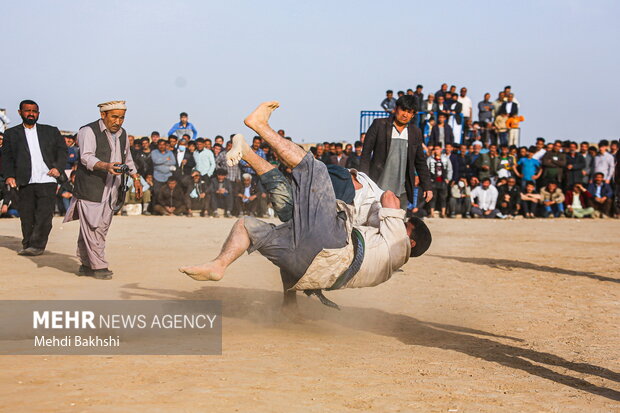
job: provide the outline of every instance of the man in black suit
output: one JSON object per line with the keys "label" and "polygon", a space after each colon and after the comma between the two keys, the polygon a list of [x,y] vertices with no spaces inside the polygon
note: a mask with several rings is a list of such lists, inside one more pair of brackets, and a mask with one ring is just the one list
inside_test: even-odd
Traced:
{"label": "man in black suit", "polygon": [[52,226],[52,221],[54,210],[57,185],[57,179],[61,174],[67,161],[68,153],[66,144],[58,129],[48,125],[37,124],[39,116],[39,108],[35,101],[25,100],[20,103],[20,108],[18,112],[23,120],[22,124],[9,129],[5,132],[5,141],[2,147],[3,157],[3,174],[6,180],[6,184],[19,190],[19,210],[23,237],[22,244],[23,248],[18,251],[19,255],[35,256],[40,255],[44,252]]}
{"label": "man in black suit", "polygon": [[518,104],[512,100],[514,100],[514,96],[512,93],[507,96],[507,101],[501,104],[500,109],[499,107],[498,115],[507,114],[510,116],[517,116],[519,111],[518,108]]}
{"label": "man in black suit", "polygon": [[406,95],[398,99],[394,114],[387,118],[375,119],[366,133],[361,157],[360,170],[368,175],[381,189],[393,191],[401,199],[401,208],[406,209],[408,201],[413,202],[413,190],[416,173],[420,178],[421,185],[424,191],[424,197],[428,203],[432,197],[430,174],[422,147],[423,139],[420,129],[411,122],[415,115],[415,101],[413,96]]}

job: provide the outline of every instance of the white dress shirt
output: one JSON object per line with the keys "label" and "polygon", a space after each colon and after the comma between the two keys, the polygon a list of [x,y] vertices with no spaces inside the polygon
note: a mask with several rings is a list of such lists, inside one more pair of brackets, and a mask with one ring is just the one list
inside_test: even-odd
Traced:
{"label": "white dress shirt", "polygon": [[50,169],[48,168],[43,159],[39,143],[36,124],[33,128],[28,128],[24,127],[27,142],[30,153],[31,165],[31,176],[29,184],[38,183],[56,183],[56,179],[54,177],[47,175]]}

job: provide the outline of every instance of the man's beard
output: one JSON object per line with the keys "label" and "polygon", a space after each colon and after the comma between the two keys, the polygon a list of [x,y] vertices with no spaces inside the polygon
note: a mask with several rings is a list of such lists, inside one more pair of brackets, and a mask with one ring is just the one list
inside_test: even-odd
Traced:
{"label": "man's beard", "polygon": [[37,121],[37,119],[35,118],[28,118],[22,117],[23,123],[25,123],[27,125],[35,125]]}

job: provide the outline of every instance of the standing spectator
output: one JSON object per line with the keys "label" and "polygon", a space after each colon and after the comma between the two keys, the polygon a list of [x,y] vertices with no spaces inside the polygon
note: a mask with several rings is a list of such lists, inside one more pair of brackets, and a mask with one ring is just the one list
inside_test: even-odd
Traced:
{"label": "standing spectator", "polygon": [[427,162],[431,178],[433,194],[433,196],[429,203],[430,209],[430,218],[434,217],[435,207],[437,206],[440,211],[440,218],[446,218],[446,212],[448,193],[448,184],[452,179],[452,166],[450,160],[447,155],[442,154],[442,146],[439,144],[434,146],[432,155],[427,158]]}
{"label": "standing spectator", "polygon": [[465,177],[461,177],[458,181],[452,181],[451,186],[449,204],[449,213],[451,218],[455,218],[457,214],[461,214],[463,218],[470,218],[471,206],[471,190]]}
{"label": "standing spectator", "polygon": [[354,152],[348,157],[346,166],[344,166],[348,169],[356,169],[356,170],[360,168],[362,150],[363,146],[362,142],[358,141],[357,140],[354,144]]}
{"label": "standing spectator", "polygon": [[583,171],[586,165],[584,157],[578,152],[577,147],[578,147],[576,142],[570,142],[569,148],[569,152],[566,157],[566,176],[564,182],[567,188],[573,188],[575,183],[581,183],[583,179]]}
{"label": "standing spectator", "polygon": [[448,85],[445,83],[443,83],[440,88],[435,94],[435,98],[437,99],[440,97],[444,97],[445,99],[445,95],[448,90]]}
{"label": "standing spectator", "polygon": [[474,188],[471,192],[471,201],[472,205],[471,212],[473,218],[495,218],[497,215],[496,204],[498,197],[498,190],[491,184],[491,180],[488,178],[483,178],[480,185]]}
{"label": "standing spectator", "polygon": [[489,145],[489,152],[480,154],[476,161],[476,168],[478,171],[478,177],[481,181],[484,179],[488,178],[493,181],[495,181],[497,177],[497,173],[499,166],[500,160],[497,151],[497,145]]}
{"label": "standing spectator", "polygon": [[493,102],[493,118],[495,118],[499,113],[500,109],[504,102],[504,99],[505,95],[503,91],[498,94],[498,98]]}
{"label": "standing spectator", "polygon": [[429,145],[432,146],[439,145],[444,146],[448,144],[455,144],[455,139],[452,127],[446,123],[447,115],[443,112],[438,112],[438,121],[437,125],[433,126],[431,130],[429,141]]}
{"label": "standing spectator", "polygon": [[230,217],[233,206],[233,191],[234,193],[233,183],[227,179],[227,171],[224,169],[217,169],[214,176],[211,180],[211,212],[212,216],[217,217],[219,216],[218,209],[224,209],[225,213],[224,214],[225,217]]}
{"label": "standing spectator", "polygon": [[592,216],[596,210],[592,207],[586,207],[590,202],[592,195],[585,189],[581,183],[574,183],[571,189],[567,190],[565,198],[565,204],[566,214],[568,217],[581,218]]}
{"label": "standing spectator", "polygon": [[192,172],[196,167],[196,163],[193,155],[188,149],[188,142],[185,138],[181,138],[178,142],[176,149],[173,150],[177,166],[178,175],[183,176],[190,176]]}
{"label": "standing spectator", "polygon": [[6,116],[6,109],[4,108],[0,108],[0,133],[2,133],[3,134],[10,123],[10,119]]}
{"label": "standing spectator", "polygon": [[424,101],[420,110],[425,113],[422,117],[423,121],[427,122],[432,118],[433,118],[435,113],[438,111],[437,106],[435,99],[435,97],[433,94],[429,94],[427,100]]}
{"label": "standing spectator", "polygon": [[609,142],[606,140],[601,140],[599,143],[599,149],[598,153],[594,159],[594,166],[593,171],[595,175],[602,172],[604,181],[609,185],[614,175],[615,163],[614,156],[608,152],[609,146]]}
{"label": "standing spectator", "polygon": [[192,185],[188,189],[187,196],[189,197],[190,209],[200,211],[200,216],[204,217],[208,208],[210,205],[210,180],[205,181],[197,170],[196,170],[191,173],[192,181]]}
{"label": "standing spectator", "polygon": [[416,172],[420,178],[426,201],[430,201],[432,194],[430,177],[422,146],[423,145],[422,134],[419,128],[410,122],[415,114],[415,105],[412,96],[404,96],[397,101],[395,113],[387,118],[375,119],[368,130],[363,149],[360,170],[365,173],[384,190],[390,190],[400,197],[402,209],[406,209],[407,201],[412,202],[414,177]]}
{"label": "standing spectator", "polygon": [[173,135],[177,136],[178,138],[182,138],[186,134],[192,134],[190,139],[196,140],[198,133],[196,129],[193,124],[188,121],[188,115],[185,111],[180,114],[180,121],[172,126],[168,133],[168,136]]}
{"label": "standing spectator", "polygon": [[158,131],[154,131],[151,133],[150,140],[150,144],[149,144],[151,152],[152,151],[157,150],[157,148],[158,142],[160,138],[160,134]]}
{"label": "standing spectator", "polygon": [[[267,160],[266,154],[261,148],[262,140],[259,136],[255,136],[252,143],[251,148],[257,155],[266,160]],[[255,182],[257,178],[256,172],[248,163],[243,160],[241,160],[239,164],[242,173],[246,173],[251,175],[253,182]]]}
{"label": "standing spectator", "polygon": [[504,113],[499,113],[495,118],[493,126],[499,138],[499,145],[508,145],[508,140],[507,138],[508,134],[508,128],[507,123],[508,119],[508,115]]}
{"label": "standing spectator", "polygon": [[394,113],[394,112],[396,105],[396,100],[393,96],[393,91],[391,90],[387,90],[386,93],[386,97],[381,103],[381,107],[387,112]]}
{"label": "standing spectator", "polygon": [[411,94],[413,95],[417,114],[416,113],[417,125],[421,130],[426,119],[424,115],[419,113],[425,109],[423,109],[424,101],[423,87],[421,84],[417,84],[415,92]]}
{"label": "standing spectator", "polygon": [[479,122],[492,123],[493,119],[493,105],[490,101],[490,93],[485,93],[483,100],[478,103],[478,110]]}
{"label": "standing spectator", "polygon": [[177,184],[177,179],[172,176],[167,179],[166,185],[157,192],[155,199],[155,204],[153,210],[156,215],[168,215],[166,216],[189,214],[189,200],[181,188]]}
{"label": "standing spectator", "polygon": [[329,164],[331,160],[331,155],[329,155],[326,151],[325,145],[323,144],[318,144],[316,147],[316,153],[314,154],[316,159],[319,160],[325,164]]}
{"label": "standing spectator", "polygon": [[343,147],[342,143],[336,143],[335,146],[336,153],[335,154],[331,156],[330,163],[334,165],[338,165],[344,167],[346,166],[347,161],[348,157],[343,153]]}
{"label": "standing spectator", "polygon": [[436,118],[432,117],[424,124],[423,135],[424,146],[425,145],[429,145],[431,133],[436,124],[435,119]]}
{"label": "standing spectator", "polygon": [[462,104],[458,101],[458,97],[456,93],[446,93],[446,102],[448,109],[447,111],[450,116],[448,120],[448,123],[452,128],[454,136],[454,143],[461,143],[462,127],[463,120],[462,115]]}
{"label": "standing spectator", "polygon": [[588,185],[591,181],[594,175],[594,160],[598,153],[598,149],[594,146],[590,146],[585,157],[585,167],[583,173],[583,179],[582,184]]}
{"label": "standing spectator", "polygon": [[[349,144],[346,144],[344,151],[344,154],[348,157],[352,155],[353,151],[353,145]],[[266,145],[268,144],[263,144]],[[263,149],[264,151],[264,148]]]}
{"label": "standing spectator", "polygon": [[561,216],[564,212],[564,203],[565,197],[558,185],[557,181],[550,181],[546,186],[541,189],[540,193],[541,199],[541,203],[544,209],[543,215],[546,219],[552,215],[557,218]]}
{"label": "standing spectator", "polygon": [[562,142],[557,139],[553,145],[548,145],[548,149],[541,161],[543,168],[543,176],[542,174],[543,186],[551,182],[561,182],[563,177],[562,175],[567,163],[565,154],[561,152],[562,146]]}
{"label": "standing spectator", "polygon": [[2,148],[2,158],[3,176],[6,184],[13,188],[19,188],[19,211],[23,238],[22,247],[17,254],[32,256],[43,254],[47,244],[49,234],[51,230],[56,198],[57,181],[67,161],[67,146],[58,129],[53,126],[38,124],[39,112],[39,107],[37,103],[31,100],[25,100],[20,103],[18,112],[22,120],[22,124],[10,128],[6,131]]}
{"label": "standing spectator", "polygon": [[241,179],[241,171],[239,165],[235,165],[231,166],[227,164],[226,156],[227,152],[232,148],[232,141],[229,140],[226,144],[225,149],[220,152],[216,159],[216,168],[226,170],[227,174],[226,178],[234,185],[240,183]]}
{"label": "standing spectator", "polygon": [[520,205],[520,190],[517,186],[516,179],[512,176],[507,179],[507,183],[498,187],[498,216],[503,217],[509,217],[513,218],[519,213]]}
{"label": "standing spectator", "polygon": [[68,179],[71,173],[71,172],[76,170],[79,160],[79,149],[76,143],[76,136],[69,135],[64,137],[65,143],[66,143],[68,156],[66,165],[64,171]]}
{"label": "standing spectator", "polygon": [[152,166],[150,156],[151,151],[149,145],[148,138],[140,139],[134,140],[134,150],[131,152],[133,160],[139,175],[145,177],[148,173],[152,174]]}
{"label": "standing spectator", "polygon": [[613,196],[613,191],[609,183],[605,182],[603,172],[597,172],[594,175],[593,183],[589,184],[587,191],[594,197],[590,201],[590,205],[599,213],[597,215],[603,218],[610,215]]}
{"label": "standing spectator", "polygon": [[536,187],[534,183],[528,180],[520,196],[520,200],[521,209],[525,218],[535,218],[536,212],[537,207],[541,200],[541,196],[536,191]]}
{"label": "standing spectator", "polygon": [[520,122],[522,122],[526,119],[522,116],[514,115],[508,118],[506,122],[506,126],[508,129],[508,146],[515,146],[519,145],[520,127]]}
{"label": "standing spectator", "polygon": [[499,109],[498,114],[506,114],[510,116],[516,116],[519,114],[519,110],[518,105],[514,100],[514,95],[511,93],[507,95],[507,101],[502,103],[502,104]]}
{"label": "standing spectator", "polygon": [[515,157],[509,154],[509,149],[506,145],[502,145],[500,148],[499,163],[497,171],[498,178],[507,178],[515,176],[516,162]]}
{"label": "standing spectator", "polygon": [[198,138],[196,141],[197,148],[193,155],[196,165],[195,169],[198,170],[205,180],[210,179],[215,169],[215,159],[213,153],[210,149],[205,149],[205,140],[202,138]]}
{"label": "standing spectator", "polygon": [[533,157],[538,160],[542,162],[542,158],[545,154],[546,153],[545,144],[545,139],[539,136],[536,140],[536,151]]}
{"label": "standing spectator", "polygon": [[451,181],[457,181],[460,179],[462,171],[461,166],[459,159],[458,151],[454,147],[452,144],[445,144],[445,153],[450,161],[452,169],[452,174]]}
{"label": "standing spectator", "polygon": [[151,161],[153,165],[153,175],[154,179],[153,194],[155,199],[157,199],[157,194],[159,190],[165,186],[168,180],[176,169],[176,161],[173,153],[167,149],[167,141],[163,139],[159,139],[157,143],[158,145],[157,150],[151,152]]}
{"label": "standing spectator", "polygon": [[458,101],[462,106],[462,112],[465,121],[469,120],[473,121],[473,104],[471,100],[467,95],[467,88],[462,87],[460,91],[460,96],[458,97]]}
{"label": "standing spectator", "polygon": [[538,179],[542,173],[542,167],[541,162],[534,158],[534,154],[536,153],[536,148],[532,145],[527,152],[527,157],[519,159],[518,166],[522,169],[515,168],[514,171],[517,176],[521,178],[521,185],[522,189],[525,189],[526,185],[531,182],[535,183]]}

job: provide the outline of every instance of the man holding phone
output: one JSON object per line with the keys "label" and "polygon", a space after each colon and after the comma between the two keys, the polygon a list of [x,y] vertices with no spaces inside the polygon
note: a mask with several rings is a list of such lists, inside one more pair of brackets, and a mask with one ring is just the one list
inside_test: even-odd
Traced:
{"label": "man holding phone", "polygon": [[80,226],[77,250],[77,255],[81,262],[78,275],[107,280],[112,278],[112,274],[105,259],[105,239],[113,217],[113,210],[118,200],[118,194],[121,183],[120,175],[123,167],[127,167],[132,178],[138,200],[142,195],[142,187],[131,154],[131,149],[126,132],[122,127],[125,118],[126,108],[125,101],[113,101],[99,104],[101,118],[81,128],[78,133],[78,139],[81,155],[75,179],[75,194],[65,218],[65,223],[79,218]]}

